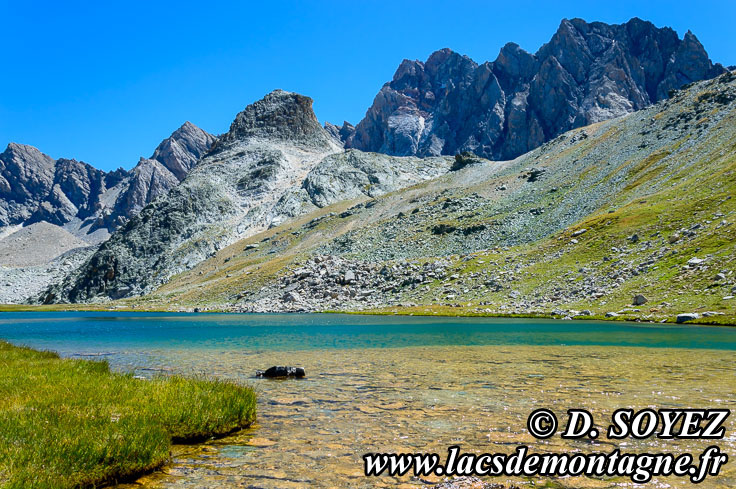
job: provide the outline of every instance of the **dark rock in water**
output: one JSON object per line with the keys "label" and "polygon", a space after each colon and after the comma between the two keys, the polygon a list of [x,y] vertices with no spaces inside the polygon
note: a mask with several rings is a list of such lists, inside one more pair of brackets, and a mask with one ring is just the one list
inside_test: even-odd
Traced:
{"label": "dark rock in water", "polygon": [[259,370],[255,372],[257,377],[272,378],[285,378],[287,377],[302,378],[306,376],[304,367],[281,366],[273,366],[264,371]]}

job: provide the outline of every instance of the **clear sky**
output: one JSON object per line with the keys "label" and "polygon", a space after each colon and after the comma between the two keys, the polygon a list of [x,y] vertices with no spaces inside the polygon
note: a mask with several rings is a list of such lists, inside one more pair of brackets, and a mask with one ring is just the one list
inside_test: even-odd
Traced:
{"label": "clear sky", "polygon": [[53,157],[79,158],[107,171],[120,166],[131,168],[141,156],[150,156],[157,143],[187,120],[217,135],[227,130],[236,113],[276,87],[312,96],[319,121],[358,123],[383,83],[390,80],[402,58],[425,60],[433,51],[447,46],[480,62],[495,59],[502,45],[512,40],[533,53],[553,35],[563,17],[622,24],[634,15],[662,26],[671,26],[682,36],[689,28],[697,35],[714,61],[736,66],[736,1],[643,1],[556,1],[534,2],[515,0],[499,2],[428,1],[265,1],[261,2],[177,1],[76,2],[0,0],[0,53],[3,65],[0,81],[0,146],[11,141],[33,145]]}

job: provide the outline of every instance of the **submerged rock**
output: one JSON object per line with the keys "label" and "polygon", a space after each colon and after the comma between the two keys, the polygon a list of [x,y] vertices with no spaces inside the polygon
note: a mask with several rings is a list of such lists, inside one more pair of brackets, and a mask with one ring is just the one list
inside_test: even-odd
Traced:
{"label": "submerged rock", "polygon": [[273,366],[264,371],[259,370],[255,372],[257,377],[272,378],[285,378],[287,377],[302,378],[306,376],[304,367],[283,366]]}

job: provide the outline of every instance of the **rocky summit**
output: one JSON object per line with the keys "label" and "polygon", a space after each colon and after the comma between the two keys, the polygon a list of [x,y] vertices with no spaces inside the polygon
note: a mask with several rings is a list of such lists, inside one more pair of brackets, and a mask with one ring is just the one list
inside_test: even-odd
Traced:
{"label": "rocky summit", "polygon": [[720,65],[714,65],[695,35],[688,31],[681,40],[671,28],[657,28],[651,23],[635,18],[624,24],[610,25],[598,22],[588,23],[580,19],[563,20],[554,36],[533,55],[512,42],[504,46],[495,61],[480,64],[449,49],[443,49],[432,54],[426,62],[405,60],[400,64],[392,80],[380,90],[365,117],[351,132],[335,128],[347,147],[396,155],[436,156],[471,151],[486,158],[501,160],[514,158],[535,148],[568,130],[624,115],[666,99],[671,91],[691,82],[712,78],[727,71]]}
{"label": "rocky summit", "polygon": [[451,163],[451,158],[402,158],[350,150],[344,153],[341,145],[316,121],[311,98],[277,89],[246,108],[236,116],[228,133],[220,137],[182,183],[165,196],[154,201],[102,245],[85,266],[49,291],[42,299],[46,301],[82,301],[124,297],[146,293],[166,282],[174,275],[190,269],[238,240],[277,226],[294,218],[346,199],[380,195],[445,174]]}
{"label": "rocky summit", "polygon": [[[207,259],[149,289],[141,299],[133,298],[123,304],[153,306],[260,312],[293,311],[380,311],[390,313],[488,315],[531,314],[564,318],[601,318],[652,321],[733,323],[736,276],[732,261],[736,239],[736,162],[733,148],[736,143],[736,73],[727,73],[708,81],[698,82],[639,112],[572,130],[511,161],[492,161],[469,155],[439,159],[436,168],[427,159],[391,157],[351,150],[329,154],[309,172],[300,187],[320,205],[220,249]],[[400,163],[419,166],[420,162],[441,175],[389,191],[379,183],[388,170]],[[78,287],[109,271],[95,262],[73,286]],[[383,188],[374,194],[359,185],[348,191],[340,181],[345,175],[356,175],[353,181]],[[112,279],[104,290],[99,284],[93,296],[98,300],[116,284]],[[128,255],[116,255],[125,267]]]}
{"label": "rocky summit", "polygon": [[54,160],[33,147],[14,143],[10,143],[6,149],[0,156],[0,225],[5,226],[44,219],[54,223],[66,223],[79,214],[83,218],[94,213],[96,197],[109,186],[113,186],[119,182],[121,175],[116,173],[107,175],[85,163],[66,159]]}

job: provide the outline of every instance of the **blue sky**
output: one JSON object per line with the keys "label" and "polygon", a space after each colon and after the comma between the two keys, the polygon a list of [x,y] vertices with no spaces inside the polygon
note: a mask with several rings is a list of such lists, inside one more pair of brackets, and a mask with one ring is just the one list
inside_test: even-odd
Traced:
{"label": "blue sky", "polygon": [[383,83],[390,80],[401,59],[425,59],[433,51],[447,46],[480,62],[495,59],[502,45],[512,40],[533,53],[553,35],[563,17],[619,23],[637,16],[661,26],[671,26],[682,36],[689,28],[697,35],[714,61],[729,65],[736,65],[736,1],[599,1],[410,2],[331,1],[313,2],[187,2],[41,2],[0,0],[0,16],[3,20],[0,53],[4,68],[0,77],[0,146],[11,141],[34,145],[51,156],[81,159],[106,170],[122,166],[130,169],[141,156],[150,156],[158,142],[187,120],[217,135],[227,130],[235,114],[276,87],[312,96],[319,121],[359,121]]}

